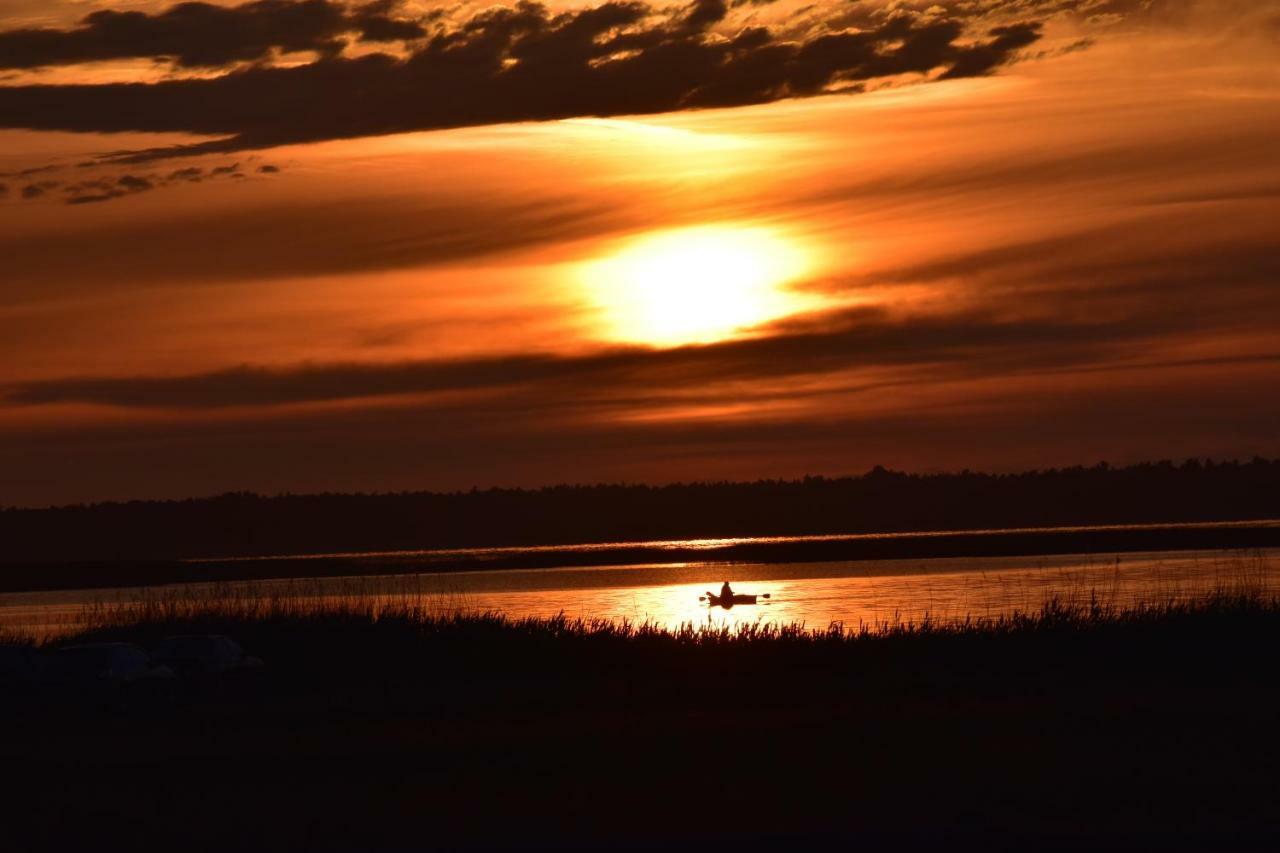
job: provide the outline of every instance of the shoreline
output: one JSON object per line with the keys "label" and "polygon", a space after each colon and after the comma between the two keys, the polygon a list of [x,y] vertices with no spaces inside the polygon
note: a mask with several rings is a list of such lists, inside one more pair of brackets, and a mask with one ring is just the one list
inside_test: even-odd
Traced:
{"label": "shoreline", "polygon": [[167,584],[416,574],[507,569],[537,569],[695,563],[788,563],[965,557],[1052,556],[1070,554],[1109,556],[1133,552],[1200,550],[1245,550],[1280,547],[1280,521],[1270,520],[990,530],[831,535],[802,538],[786,537],[668,542],[613,543],[555,546],[482,548],[183,560],[107,560],[60,562],[0,562],[0,592],[9,593],[161,586]]}

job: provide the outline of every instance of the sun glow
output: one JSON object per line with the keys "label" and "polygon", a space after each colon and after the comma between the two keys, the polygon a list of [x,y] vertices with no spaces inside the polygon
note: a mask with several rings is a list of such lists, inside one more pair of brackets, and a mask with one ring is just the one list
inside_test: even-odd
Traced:
{"label": "sun glow", "polygon": [[710,342],[727,338],[750,327],[811,307],[816,298],[790,290],[785,286],[803,276],[812,265],[809,253],[775,229],[759,226],[716,226],[694,227],[648,234],[623,246],[616,254],[583,266],[583,282],[591,301],[599,308],[607,338],[663,346]]}

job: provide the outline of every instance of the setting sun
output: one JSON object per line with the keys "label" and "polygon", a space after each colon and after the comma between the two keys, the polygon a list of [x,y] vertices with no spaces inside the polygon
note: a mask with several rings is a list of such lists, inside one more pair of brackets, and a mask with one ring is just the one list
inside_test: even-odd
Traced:
{"label": "setting sun", "polygon": [[813,299],[785,287],[805,274],[812,264],[807,251],[775,230],[760,226],[701,226],[649,234],[623,246],[617,253],[584,266],[583,278],[590,300],[597,305],[603,317],[604,335],[613,339],[666,346],[722,340],[743,329],[804,309]]}
{"label": "setting sun", "polygon": [[1280,0],[0,0],[0,751],[5,769],[4,850],[400,851],[893,849],[897,853],[1043,849],[1280,850],[1280,681],[1274,673],[1280,614]]}

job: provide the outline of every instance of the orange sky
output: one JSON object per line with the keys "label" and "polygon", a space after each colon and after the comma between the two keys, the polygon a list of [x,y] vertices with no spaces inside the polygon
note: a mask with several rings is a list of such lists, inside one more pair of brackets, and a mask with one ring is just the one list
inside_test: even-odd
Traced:
{"label": "orange sky", "polygon": [[[802,94],[797,69],[825,49],[855,50],[830,34],[888,33],[887,25],[776,5],[715,10],[692,32],[697,3],[660,24],[660,49],[723,43],[764,22],[781,48],[750,48],[752,68],[786,52],[785,88],[746,88],[743,53],[728,53],[672,111],[627,115],[599,99],[582,102],[605,115],[558,118],[572,100],[538,94],[546,121],[489,123],[531,108],[484,81],[467,113],[410,110],[391,134],[400,101],[286,101],[297,121],[243,115],[219,100],[242,64],[184,67],[172,57],[97,60],[105,43],[75,32],[89,4],[31,4],[0,14],[0,43],[72,58],[0,73],[0,505],[255,491],[365,490],[848,473],[879,464],[916,470],[1020,467],[1202,455],[1280,454],[1280,321],[1278,20],[1241,3],[1185,2],[1137,13],[1138,4],[1019,4],[976,21],[935,10],[873,48],[875,58]],[[173,77],[210,80],[207,109],[158,110],[108,85],[131,74],[159,94]],[[883,59],[942,18],[957,36],[930,71],[886,75]],[[492,11],[461,6],[441,25],[425,3],[392,5],[391,18],[446,33]],[[345,74],[371,46],[350,36],[350,52],[330,61],[274,48],[269,61]],[[951,74],[1014,25],[1034,39],[972,74]],[[620,104],[663,103],[639,68]],[[413,39],[388,43],[389,70],[431,48]],[[550,12],[527,25],[548,40],[573,21]],[[493,74],[535,62],[518,40]],[[166,4],[96,4],[161,16]],[[732,81],[742,106],[711,106]],[[416,78],[426,100],[450,97]],[[542,88],[573,84],[538,72]]]}

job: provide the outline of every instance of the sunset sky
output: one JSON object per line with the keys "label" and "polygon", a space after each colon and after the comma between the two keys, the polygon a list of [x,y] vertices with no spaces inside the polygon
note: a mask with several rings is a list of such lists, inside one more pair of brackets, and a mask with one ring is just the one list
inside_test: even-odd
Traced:
{"label": "sunset sky", "polygon": [[920,472],[1280,453],[1280,6],[1240,0],[905,0],[567,4],[294,0],[212,4],[111,0],[8,0],[0,5],[0,506],[255,491],[440,489],[622,480],[643,482],[857,473],[877,464]]}

